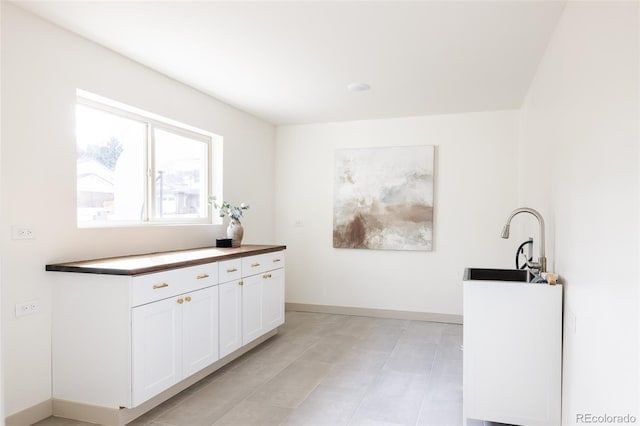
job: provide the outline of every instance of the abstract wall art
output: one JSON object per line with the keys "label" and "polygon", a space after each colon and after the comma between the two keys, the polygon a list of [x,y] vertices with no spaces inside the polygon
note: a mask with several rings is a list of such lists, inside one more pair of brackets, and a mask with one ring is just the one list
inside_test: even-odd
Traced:
{"label": "abstract wall art", "polygon": [[337,150],[335,156],[334,208],[333,225],[333,247],[340,248],[394,250],[431,251],[433,243],[434,157],[434,145],[420,146],[394,147]]}

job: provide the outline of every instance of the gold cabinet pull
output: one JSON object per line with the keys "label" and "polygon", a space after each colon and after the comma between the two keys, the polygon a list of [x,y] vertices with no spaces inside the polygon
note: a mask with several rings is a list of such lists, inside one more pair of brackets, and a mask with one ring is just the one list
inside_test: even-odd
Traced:
{"label": "gold cabinet pull", "polygon": [[161,283],[163,284],[157,284],[153,285],[152,289],[158,289],[170,286],[166,283]]}
{"label": "gold cabinet pull", "polygon": [[227,271],[225,272],[230,273],[235,272],[239,270],[236,268],[230,268],[232,269],[227,269]]}
{"label": "gold cabinet pull", "polygon": [[270,274],[264,274],[263,277],[263,279],[269,279],[273,276]]}
{"label": "gold cabinet pull", "polygon": [[260,266],[260,263],[255,263],[251,264],[251,267],[256,267]]}
{"label": "gold cabinet pull", "polygon": [[184,300],[181,298],[179,299],[177,299],[177,303],[179,304],[183,304]]}
{"label": "gold cabinet pull", "polygon": [[205,273],[206,274],[197,275],[196,279],[201,280],[199,279],[204,279],[209,277],[209,275]]}
{"label": "gold cabinet pull", "polygon": [[273,263],[276,263],[281,261],[281,259],[277,258],[275,259],[273,259]]}
{"label": "gold cabinet pull", "polygon": [[189,302],[193,299],[189,296],[187,296],[186,298],[185,296],[185,301],[188,302]]}
{"label": "gold cabinet pull", "polygon": [[244,282],[243,281],[239,281],[238,284],[238,285],[243,286],[244,284]]}

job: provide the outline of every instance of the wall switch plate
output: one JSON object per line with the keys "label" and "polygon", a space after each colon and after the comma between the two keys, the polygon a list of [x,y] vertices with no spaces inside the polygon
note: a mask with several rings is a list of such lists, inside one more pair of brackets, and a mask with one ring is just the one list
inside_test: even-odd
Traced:
{"label": "wall switch plate", "polygon": [[18,317],[33,314],[40,311],[39,300],[35,299],[37,300],[33,300],[21,303],[15,305],[15,313],[16,317]]}
{"label": "wall switch plate", "polygon": [[11,228],[11,235],[13,240],[22,240],[35,239],[35,233],[32,227],[24,225],[13,225]]}

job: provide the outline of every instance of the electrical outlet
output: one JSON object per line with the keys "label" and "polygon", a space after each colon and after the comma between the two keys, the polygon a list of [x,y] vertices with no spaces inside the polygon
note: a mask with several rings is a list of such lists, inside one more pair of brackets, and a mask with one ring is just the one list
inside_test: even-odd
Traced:
{"label": "electrical outlet", "polygon": [[28,226],[20,225],[14,225],[11,229],[12,240],[20,240],[35,239],[35,233],[32,227]]}
{"label": "electrical outlet", "polygon": [[37,300],[33,300],[26,302],[20,303],[15,305],[15,313],[16,317],[18,317],[33,314],[40,311],[39,300],[35,299]]}

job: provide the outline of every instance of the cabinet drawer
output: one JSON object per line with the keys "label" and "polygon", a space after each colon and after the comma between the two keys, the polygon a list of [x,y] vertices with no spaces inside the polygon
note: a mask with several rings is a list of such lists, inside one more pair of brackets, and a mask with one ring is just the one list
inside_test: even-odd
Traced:
{"label": "cabinet drawer", "polygon": [[285,251],[277,251],[279,252],[274,252],[266,254],[267,258],[267,262],[270,266],[267,270],[271,270],[285,267]]}
{"label": "cabinet drawer", "polygon": [[170,270],[134,277],[132,279],[132,306],[137,306],[170,297],[187,292],[218,284],[218,266],[215,262],[206,264],[183,268]]}
{"label": "cabinet drawer", "polygon": [[181,277],[178,270],[171,270],[132,277],[132,306],[136,306],[163,299],[185,292],[186,288],[181,281]]}
{"label": "cabinet drawer", "polygon": [[241,279],[242,273],[242,259],[238,258],[219,262],[219,282],[222,283]]}
{"label": "cabinet drawer", "polygon": [[249,276],[284,267],[285,261],[284,251],[274,252],[242,258],[242,276]]}
{"label": "cabinet drawer", "polygon": [[218,284],[218,266],[217,261],[213,263],[210,263],[183,268],[179,269],[186,284],[187,291],[192,291]]}

